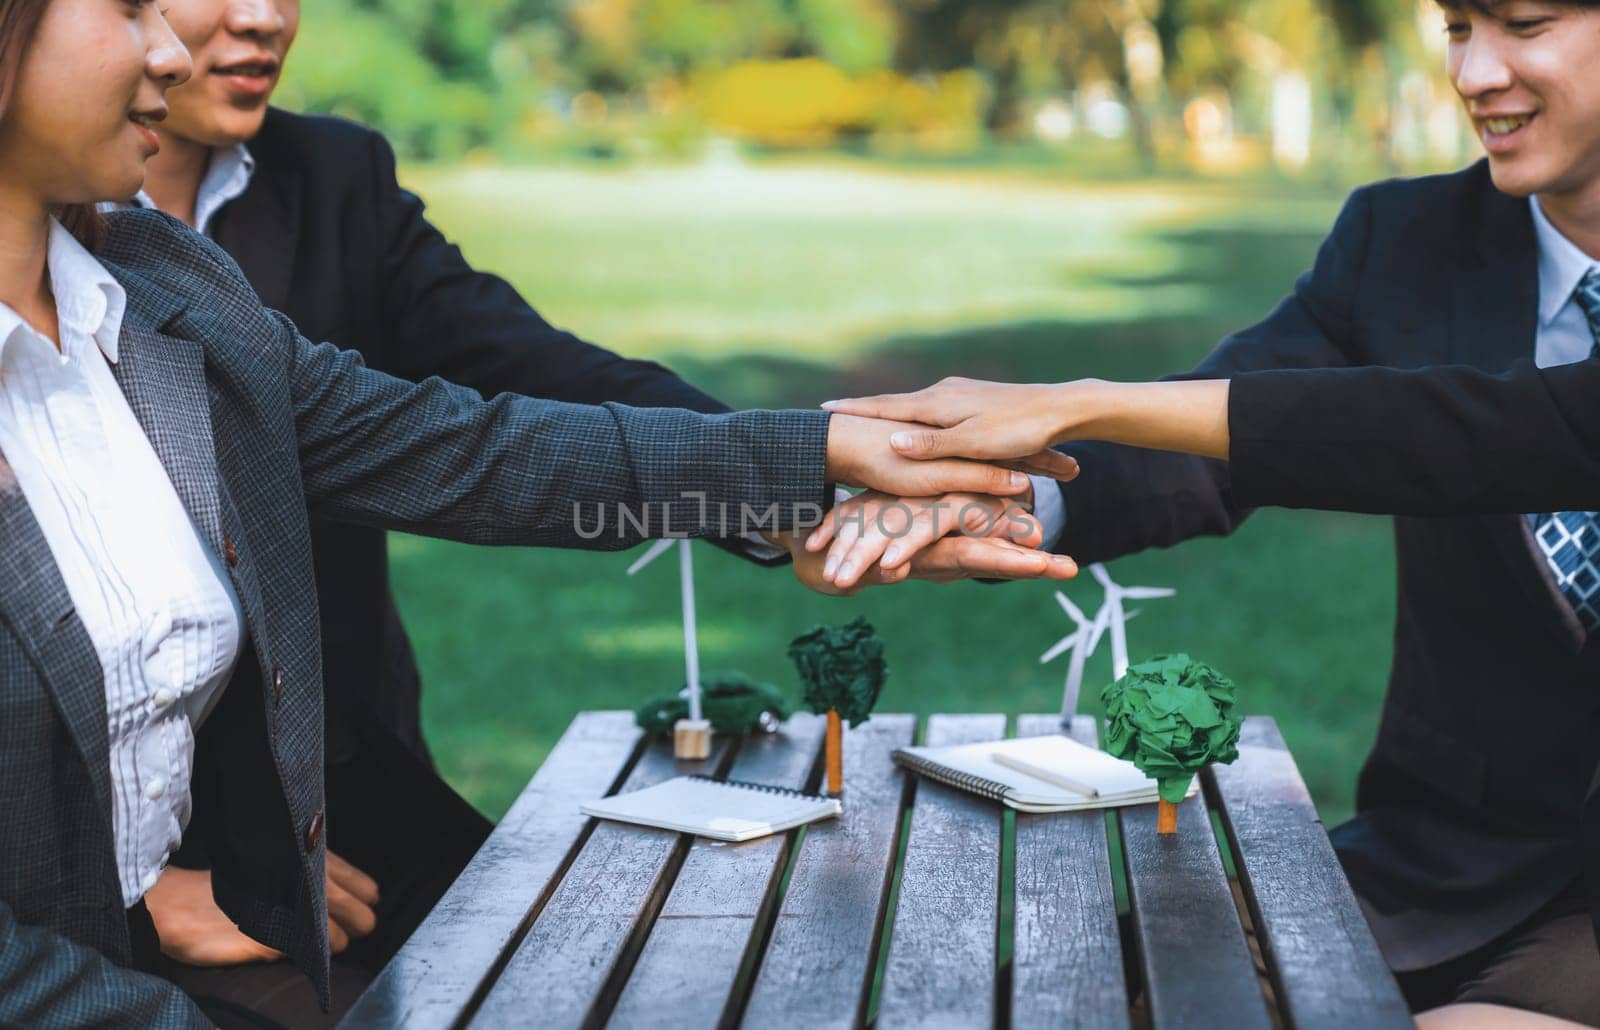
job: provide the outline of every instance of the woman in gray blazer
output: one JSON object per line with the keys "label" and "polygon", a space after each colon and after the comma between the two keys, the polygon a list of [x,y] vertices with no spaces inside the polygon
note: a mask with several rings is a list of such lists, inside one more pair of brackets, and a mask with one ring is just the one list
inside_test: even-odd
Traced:
{"label": "woman in gray blazer", "polygon": [[[308,343],[284,317],[265,310],[226,254],[164,214],[131,211],[97,223],[92,204],[137,191],[167,87],[189,76],[189,58],[148,0],[0,0],[0,766],[0,1025],[212,1025],[203,1012],[158,976],[159,945],[140,902],[183,834],[200,834],[212,861],[217,903],[251,937],[288,955],[328,998],[329,963],[322,772],[323,705],[307,514],[484,543],[622,549],[644,536],[723,533],[718,510],[756,512],[787,531],[819,516],[834,480],[911,496],[962,490],[1008,495],[1028,486],[1021,474],[972,462],[912,463],[887,449],[888,424],[811,412],[749,412],[704,417],[687,411],[578,406],[503,395],[491,402],[435,379],[415,385],[366,370],[355,354]],[[1070,576],[1071,563],[985,540],[1022,574]]]}

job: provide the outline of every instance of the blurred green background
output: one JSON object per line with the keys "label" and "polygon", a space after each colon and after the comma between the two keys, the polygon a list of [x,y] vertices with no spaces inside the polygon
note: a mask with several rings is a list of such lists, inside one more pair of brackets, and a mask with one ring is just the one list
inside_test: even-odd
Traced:
{"label": "blurred green background", "polygon": [[[612,350],[659,359],[734,406],[810,406],[828,397],[919,386],[953,373],[1008,379],[1150,378],[1189,367],[1226,334],[1262,318],[1307,266],[1349,187],[1368,178],[1458,167],[1474,149],[1442,72],[1443,24],[1430,0],[504,0],[325,0],[309,6],[280,100],[289,107],[345,114],[386,130],[408,162],[401,175],[475,264],[508,277],[552,321]],[[393,576],[425,676],[425,722],[441,768],[471,800],[493,816],[504,811],[577,710],[632,706],[683,681],[677,574],[669,561],[627,579],[630,555],[479,549],[396,536]],[[1129,631],[1133,658],[1185,649],[1236,678],[1245,708],[1277,717],[1328,822],[1349,815],[1357,766],[1371,740],[1389,660],[1394,598],[1389,524],[1381,519],[1265,510],[1228,541],[1202,540],[1114,563],[1120,582],[1176,587],[1177,598],[1149,603]],[[1070,628],[1045,584],[908,586],[842,600],[802,591],[786,570],[761,570],[704,544],[695,549],[703,668],[743,671],[799,693],[785,645],[810,625],[867,615],[884,637],[892,671],[881,711],[1056,711],[1065,667],[1036,658]],[[1090,661],[1085,707],[1110,673],[1105,652]],[[1101,601],[1088,576],[1064,588],[1085,609]],[[1072,489],[1094,489],[1092,467]]]}

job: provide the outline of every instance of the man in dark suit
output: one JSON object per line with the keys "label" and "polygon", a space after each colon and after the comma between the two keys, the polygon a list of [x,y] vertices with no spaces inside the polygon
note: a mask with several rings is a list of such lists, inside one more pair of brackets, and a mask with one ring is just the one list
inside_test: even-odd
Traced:
{"label": "man in dark suit", "polygon": [[[1600,1020],[1600,961],[1588,914],[1600,921],[1600,799],[1586,799],[1600,752],[1600,646],[1595,646],[1594,583],[1572,581],[1561,542],[1600,549],[1593,513],[1507,513],[1395,518],[1399,595],[1392,672],[1377,739],[1359,779],[1357,816],[1331,834],[1376,934],[1416,1008],[1485,1001],[1590,1022]],[[1600,59],[1600,4],[1444,5],[1450,36],[1450,73],[1490,157],[1457,175],[1381,184],[1355,192],[1296,291],[1263,322],[1224,341],[1191,376],[1217,380],[1260,369],[1458,364],[1498,372],[1531,358],[1543,367],[1581,360],[1594,351],[1600,314],[1600,80],[1576,74]],[[1221,462],[1108,445],[1068,446],[1091,473],[1063,495],[1067,515],[1060,545],[1082,561],[1103,560],[1196,536],[1230,533],[1247,515]],[[1402,409],[1386,413],[1396,434],[1408,433]]]}
{"label": "man in dark suit", "polygon": [[[1356,816],[1332,835],[1384,952],[1419,1010],[1450,1003],[1498,1003],[1588,1022],[1600,1019],[1600,958],[1588,916],[1600,921],[1600,798],[1589,793],[1600,753],[1600,647],[1595,645],[1591,584],[1570,582],[1551,546],[1567,533],[1550,513],[1394,518],[1399,592],[1394,657],[1378,738],[1359,779]],[[1589,2],[1446,7],[1451,76],[1488,151],[1488,160],[1451,176],[1380,184],[1353,194],[1306,276],[1267,320],[1223,342],[1193,375],[1214,380],[1268,367],[1465,365],[1498,372],[1527,359],[1546,367],[1588,357],[1600,328],[1599,263],[1600,85],[1575,73],[1600,58],[1600,7]],[[1087,469],[1081,488],[1067,490],[1065,548],[1087,562],[1235,528],[1245,516],[1222,463],[1108,445],[1070,447]],[[1600,547],[1592,513],[1567,513],[1581,547]],[[1406,433],[1406,412],[1388,411],[1394,433]]]}
{"label": "man in dark suit", "polygon": [[[1257,502],[1394,513],[1399,582],[1393,667],[1377,740],[1360,776],[1357,817],[1331,834],[1384,952],[1426,1024],[1516,1025],[1529,1011],[1600,1024],[1600,870],[1600,513],[1519,508],[1595,503],[1600,317],[1600,80],[1582,73],[1600,59],[1600,3],[1445,3],[1450,73],[1490,157],[1457,175],[1379,184],[1355,192],[1296,290],[1265,321],[1224,341],[1184,384],[1027,386],[952,380],[916,394],[832,402],[833,410],[936,424],[896,445],[907,456],[1005,458],[1010,447],[1096,437],[1122,443],[1066,444],[1090,473],[1064,495],[1062,546],[1089,562],[1235,529]],[[1228,455],[1230,462],[1124,446],[1132,443]],[[1152,431],[1156,408],[1186,427],[1176,435]]]}
{"label": "man in dark suit", "polygon": [[[507,392],[580,403],[604,402],[720,413],[728,408],[655,363],[623,358],[551,326],[503,280],[474,270],[427,220],[420,200],[397,184],[393,151],[381,135],[341,120],[295,115],[266,106],[298,27],[298,0],[174,0],[167,17],[194,57],[195,76],[168,96],[170,116],[158,129],[164,143],[137,203],[162,208],[210,236],[236,259],[266,305],[288,314],[307,337],[359,351],[370,367],[416,381],[437,375],[490,397]],[[365,968],[376,967],[403,941],[482,842],[490,826],[433,772],[420,729],[418,671],[389,589],[385,537],[379,530],[314,520],[312,527],[326,681],[331,913],[335,946],[357,937],[350,954]],[[149,898],[167,952],[194,965],[229,965],[270,957],[272,953],[240,935],[212,904],[207,875],[173,869]],[[914,574],[949,579],[983,567],[969,539],[952,537],[921,555]],[[791,555],[758,539],[718,543],[763,565],[787,563]],[[188,986],[233,993],[240,978],[235,971],[224,976],[194,972]],[[204,866],[193,846],[179,860]]]}

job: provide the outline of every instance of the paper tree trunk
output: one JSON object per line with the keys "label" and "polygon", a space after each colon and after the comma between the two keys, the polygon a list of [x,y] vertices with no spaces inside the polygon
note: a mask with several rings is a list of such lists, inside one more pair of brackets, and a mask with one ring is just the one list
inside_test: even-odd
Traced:
{"label": "paper tree trunk", "polygon": [[838,796],[843,792],[842,721],[837,709],[830,709],[827,714],[827,723],[825,743],[825,751],[827,775],[827,790],[830,796]]}

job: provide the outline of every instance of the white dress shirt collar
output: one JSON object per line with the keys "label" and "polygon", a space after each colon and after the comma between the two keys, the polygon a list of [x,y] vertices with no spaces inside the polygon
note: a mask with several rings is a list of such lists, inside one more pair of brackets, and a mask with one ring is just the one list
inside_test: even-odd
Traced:
{"label": "white dress shirt collar", "polygon": [[[126,291],[100,262],[56,220],[51,218],[47,248],[47,267],[62,333],[62,346],[77,334],[95,341],[109,362],[115,364],[118,358],[118,342],[126,307]],[[7,305],[0,304],[0,361],[4,356],[5,348],[18,331],[34,333],[34,329]]]}
{"label": "white dress shirt collar", "polygon": [[1548,328],[1571,300],[1578,285],[1590,270],[1600,265],[1558,230],[1543,211],[1535,195],[1529,202],[1538,243],[1540,296],[1539,313],[1541,326]]}
{"label": "white dress shirt collar", "polygon": [[[213,149],[207,169],[197,192],[195,211],[195,227],[202,235],[211,236],[211,223],[220,210],[246,192],[253,178],[257,163],[245,144],[240,143],[230,147]],[[134,198],[133,205],[153,209],[157,206],[142,189]]]}

